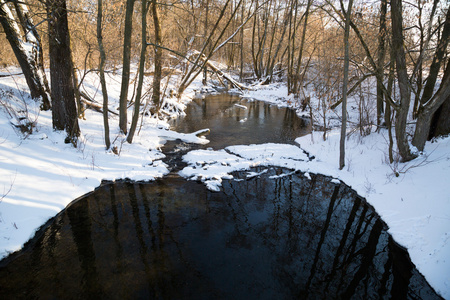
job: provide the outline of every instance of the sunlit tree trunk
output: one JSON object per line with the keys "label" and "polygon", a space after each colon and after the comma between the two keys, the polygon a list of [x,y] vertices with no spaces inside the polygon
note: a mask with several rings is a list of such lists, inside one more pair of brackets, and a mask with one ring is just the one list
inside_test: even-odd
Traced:
{"label": "sunlit tree trunk", "polygon": [[[218,51],[222,47],[227,43],[219,44],[228,27],[242,4],[243,0],[239,0],[230,16],[225,20],[225,24],[223,24],[217,37],[218,38],[214,37],[216,30],[219,30],[219,26],[220,22],[223,18],[227,8],[231,0],[227,0],[223,5],[222,9],[219,15],[213,28],[209,34],[200,52],[195,54],[195,60],[191,62],[188,68],[182,78],[178,88],[178,97],[180,97],[186,89],[200,73],[207,64],[212,55]],[[206,49],[210,49],[209,51]]]}
{"label": "sunlit tree trunk", "polygon": [[[342,120],[340,140],[340,148],[339,169],[343,169],[345,165],[345,144],[347,124],[347,94],[348,84],[349,62],[349,39],[350,25],[351,9],[352,11],[353,0],[349,0],[347,10],[346,12],[342,0],[341,1],[341,9],[345,17],[344,45],[344,67],[343,90],[342,113]],[[305,27],[306,29],[306,22]]]}
{"label": "sunlit tree trunk", "polygon": [[139,67],[138,86],[137,84],[133,115],[129,133],[128,132],[127,141],[128,143],[132,143],[134,135],[136,130],[139,117],[140,113],[140,107],[142,91],[144,76],[145,61],[147,44],[146,36],[147,34],[147,20],[146,22],[148,8],[147,5],[147,0],[141,0],[142,5],[141,6],[141,24],[142,28],[141,29],[141,49]]}
{"label": "sunlit tree trunk", "polygon": [[102,23],[103,13],[102,15],[103,8],[103,4],[102,0],[98,0],[97,11],[98,12],[97,19],[97,38],[99,47],[100,57],[100,64],[99,68],[101,87],[102,87],[103,103],[103,112],[104,134],[106,150],[110,148],[109,122],[108,119],[108,96],[106,83],[105,79],[104,68],[106,60],[106,56],[103,44],[102,29]]}
{"label": "sunlit tree trunk", "polygon": [[[297,65],[295,69],[294,76],[293,75],[294,78],[293,87],[291,91],[293,94],[298,95],[299,89],[300,72],[303,55],[305,44],[306,33],[307,29],[309,12],[312,2],[312,0],[308,0],[306,9],[303,16],[304,20],[304,24],[303,26],[302,33],[299,50],[297,61]],[[349,3],[349,4],[353,1],[350,1]],[[350,5],[349,8],[350,10]]]}
{"label": "sunlit tree trunk", "polygon": [[135,0],[126,0],[125,26],[124,33],[123,58],[123,66],[121,86],[119,109],[119,127],[122,132],[126,134],[127,132],[127,112],[128,96],[128,92],[130,77],[131,50],[132,28],[132,21]]}
{"label": "sunlit tree trunk", "polygon": [[295,67],[294,63],[295,59],[295,55],[294,55],[296,47],[295,45],[297,28],[298,6],[298,0],[289,1],[290,10],[289,17],[290,15],[289,24],[289,33],[288,46],[287,50],[288,54],[287,80],[288,94],[292,94],[293,93],[295,78]]}
{"label": "sunlit tree trunk", "polygon": [[151,0],[151,10],[153,18],[154,27],[155,35],[155,42],[156,46],[154,48],[154,54],[155,52],[154,61],[154,69],[153,86],[152,101],[154,106],[157,113],[159,112],[161,88],[162,70],[162,48],[159,47],[162,43],[161,25],[157,9],[157,0]]}
{"label": "sunlit tree trunk", "polygon": [[[244,25],[241,29],[240,36],[240,68],[239,79],[242,83],[244,79]],[[241,24],[243,24],[244,20],[244,13],[245,1],[244,1],[241,7]]]}
{"label": "sunlit tree trunk", "polygon": [[40,37],[30,16],[26,5],[22,3],[15,3],[16,14],[23,29],[24,33],[23,37],[12,12],[7,4],[6,0],[0,0],[0,21],[7,39],[23,72],[28,86],[30,90],[31,97],[34,99],[41,99],[42,102],[41,107],[44,111],[50,109],[51,105],[50,93],[46,76],[44,70],[43,59],[43,55]]}
{"label": "sunlit tree trunk", "polygon": [[71,56],[70,38],[68,24],[67,8],[65,0],[47,0],[46,3],[48,22],[49,46],[51,87],[52,99],[52,119],[54,129],[61,130],[66,130],[67,134],[66,142],[72,142],[76,147],[76,140],[80,133],[78,122],[78,116],[74,93],[73,67]]}

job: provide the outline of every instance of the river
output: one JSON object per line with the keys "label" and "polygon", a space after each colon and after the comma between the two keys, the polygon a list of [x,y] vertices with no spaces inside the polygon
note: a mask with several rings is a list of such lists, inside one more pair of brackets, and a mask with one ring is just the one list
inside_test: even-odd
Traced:
{"label": "river", "polygon": [[[148,183],[125,181],[105,182],[94,191],[76,200],[39,230],[23,249],[0,262],[0,289],[2,298],[87,299],[281,299],[370,299],[379,298],[408,299],[440,299],[411,262],[406,250],[397,244],[387,232],[387,227],[369,204],[349,187],[328,177],[315,174],[308,175],[282,168],[269,168],[258,177],[246,178],[246,172],[235,172],[232,180],[223,180],[221,192],[211,192],[201,183],[186,180],[176,175],[177,166],[169,177]],[[309,132],[308,121],[296,117],[295,112],[256,101],[244,101],[235,96],[219,95],[196,100],[188,106],[186,117],[171,124],[177,131],[191,132],[206,128],[211,130],[207,147],[221,149],[228,145],[272,142],[293,144],[296,137]],[[175,141],[167,145],[168,163],[179,160],[180,153],[200,147],[183,143],[182,151],[174,151],[182,142]]]}

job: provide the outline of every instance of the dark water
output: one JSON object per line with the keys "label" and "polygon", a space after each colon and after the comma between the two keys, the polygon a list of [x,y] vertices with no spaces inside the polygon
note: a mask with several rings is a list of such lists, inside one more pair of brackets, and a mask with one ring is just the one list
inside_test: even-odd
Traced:
{"label": "dark water", "polygon": [[[274,179],[269,176],[290,172],[286,170],[271,169],[258,179],[223,181],[223,192],[214,193],[205,189],[203,185],[178,178],[172,178],[145,184],[129,182],[105,183],[93,192],[75,202],[55,218],[48,227],[19,254],[4,260],[0,269],[0,284],[1,298],[46,299],[90,298],[115,299],[369,299],[435,299],[439,298],[411,263],[406,251],[395,243],[386,231],[386,226],[368,205],[347,186],[333,183],[325,176],[312,176],[312,181],[299,174],[290,173]],[[245,176],[237,172],[235,178]]]}
{"label": "dark water", "polygon": [[309,133],[311,128],[308,120],[297,117],[295,111],[285,108],[281,108],[259,101],[248,101],[235,96],[224,94],[218,95],[208,96],[204,99],[196,99],[188,105],[185,117],[173,121],[172,126],[175,131],[188,133],[207,128],[211,131],[207,138],[211,142],[205,146],[216,150],[224,148],[231,145],[242,144],[244,145],[265,143],[269,142],[276,143],[294,143],[295,138]]}
{"label": "dark water", "polygon": [[[406,251],[392,240],[385,225],[370,206],[346,185],[333,183],[326,176],[312,175],[312,180],[283,169],[271,169],[267,173],[251,180],[231,180],[223,182],[223,192],[211,192],[199,183],[185,180],[173,175],[151,183],[119,182],[105,182],[93,192],[75,201],[42,228],[23,250],[0,261],[0,299],[364,299],[440,299],[411,262]],[[192,132],[205,128],[211,128],[209,147],[219,149],[230,145],[271,142],[292,143],[296,137],[307,133],[309,129],[303,120],[297,118],[294,111],[278,108],[259,102],[240,102],[237,97],[216,96],[197,101],[189,106],[186,118],[173,124],[178,131]],[[180,160],[179,154],[194,146],[172,141],[167,161],[175,171]],[[235,178],[246,178],[244,173],[234,173]],[[245,105],[247,109],[236,107],[235,103]],[[279,174],[286,174],[282,177],[270,178]]]}

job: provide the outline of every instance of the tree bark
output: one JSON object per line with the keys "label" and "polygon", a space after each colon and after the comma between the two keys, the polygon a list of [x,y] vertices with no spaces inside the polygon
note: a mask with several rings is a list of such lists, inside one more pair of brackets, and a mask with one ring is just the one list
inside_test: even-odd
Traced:
{"label": "tree bark", "polygon": [[162,71],[162,48],[159,47],[162,43],[161,25],[157,9],[157,0],[151,0],[151,10],[153,18],[154,27],[155,35],[155,44],[158,46],[154,46],[154,68],[153,85],[152,102],[157,114],[159,112],[160,104],[161,87]]}
{"label": "tree bark", "polygon": [[141,48],[139,68],[138,85],[137,85],[135,102],[134,105],[134,110],[130,130],[127,137],[127,142],[132,143],[134,135],[136,130],[139,117],[140,113],[140,101],[142,93],[142,89],[144,76],[145,58],[146,54],[147,42],[146,38],[147,32],[146,28],[147,24],[146,17],[147,19],[147,0],[141,0],[142,5],[141,8],[141,23],[142,27],[141,36]]}
{"label": "tree bark", "polygon": [[127,133],[127,114],[128,92],[130,76],[131,49],[132,27],[132,20],[135,0],[127,0],[126,4],[125,23],[124,34],[123,57],[123,66],[121,86],[121,90],[119,99],[119,127],[121,131],[125,134]]}
{"label": "tree bark", "polygon": [[395,111],[397,112],[395,126],[395,130],[398,150],[403,161],[408,161],[417,157],[417,155],[412,153],[406,133],[406,126],[410,103],[411,93],[408,76],[406,63],[405,52],[403,45],[402,8],[401,0],[391,0],[392,30],[392,41],[393,53],[396,58],[396,65],[398,82],[400,93],[399,108]]}
{"label": "tree bark", "polygon": [[77,111],[74,94],[73,68],[71,56],[70,39],[68,24],[67,9],[65,0],[47,0],[46,3],[48,22],[49,42],[50,67],[52,102],[52,118],[54,130],[65,130],[67,133],[66,143],[72,142],[76,147],[76,140],[80,133]]}
{"label": "tree bark", "polygon": [[432,94],[443,60],[445,52],[450,40],[450,7],[447,12],[441,39],[440,39],[430,68],[430,72],[422,95],[420,106],[417,113],[418,114],[415,131],[412,143],[419,151],[423,151],[426,141],[429,137],[433,116],[438,109],[440,108],[450,95],[450,65],[448,63],[438,90],[434,96]]}
{"label": "tree bark", "polygon": [[446,14],[446,19],[445,21],[441,39],[440,39],[433,57],[433,60],[430,66],[429,74],[426,80],[426,82],[420,102],[421,105],[425,104],[428,100],[432,97],[435,86],[442,64],[444,60],[444,55],[450,40],[450,7]]}
{"label": "tree bark", "polygon": [[446,135],[450,134],[450,98],[447,98],[447,99],[435,113],[433,116],[428,137],[429,140],[435,137]]}
{"label": "tree bark", "polygon": [[[300,70],[303,56],[303,53],[306,35],[308,18],[309,14],[310,7],[312,3],[312,0],[308,0],[306,10],[303,16],[304,20],[304,25],[303,27],[301,39],[299,51],[297,64],[294,76],[294,79],[293,88],[291,92],[295,95],[298,95],[299,91]],[[350,4],[352,4],[353,0],[350,0],[348,9],[351,10]],[[345,46],[348,52],[348,40],[347,41],[347,45]],[[346,17],[350,17],[349,15]],[[347,34],[349,33],[344,33]],[[347,38],[348,39],[348,35]]]}
{"label": "tree bark", "polygon": [[384,95],[382,85],[381,87],[384,76],[384,63],[386,51],[385,46],[386,30],[387,32],[386,22],[387,4],[387,0],[382,0],[380,7],[380,24],[378,36],[378,55],[377,70],[378,76],[381,80],[377,80],[377,125],[379,126],[383,123],[384,103]]}
{"label": "tree bark", "polygon": [[[342,121],[340,139],[340,145],[339,168],[341,171],[345,165],[345,146],[347,118],[347,91],[348,85],[349,63],[349,42],[350,20],[353,0],[349,0],[349,1],[346,13],[342,0],[340,0],[341,8],[345,17],[344,45],[344,67],[343,90],[342,113]],[[305,26],[304,30],[306,30],[306,20],[305,22]]]}
{"label": "tree bark", "polygon": [[423,151],[429,132],[433,114],[437,111],[440,106],[446,101],[449,102],[450,92],[450,64],[448,64],[442,81],[439,89],[436,93],[425,105],[421,106],[419,110],[414,137],[412,143],[419,151]]}
{"label": "tree bark", "polygon": [[30,90],[30,94],[33,99],[41,99],[41,109],[46,110],[51,109],[51,99],[47,80],[44,69],[43,60],[43,55],[40,37],[29,14],[25,4],[16,4],[16,15],[20,18],[20,22],[25,32],[23,40],[21,37],[21,33],[12,13],[5,0],[0,0],[0,22],[3,28],[7,38],[24,75],[28,86]]}
{"label": "tree bark", "polygon": [[97,9],[98,14],[97,17],[97,38],[99,47],[100,57],[100,64],[99,69],[101,86],[102,90],[103,100],[103,119],[104,127],[105,133],[104,131],[105,145],[107,150],[109,149],[111,144],[110,139],[109,131],[108,110],[108,96],[106,83],[105,79],[104,68],[106,60],[106,56],[103,44],[102,29],[102,18],[103,4],[102,0],[98,0]]}

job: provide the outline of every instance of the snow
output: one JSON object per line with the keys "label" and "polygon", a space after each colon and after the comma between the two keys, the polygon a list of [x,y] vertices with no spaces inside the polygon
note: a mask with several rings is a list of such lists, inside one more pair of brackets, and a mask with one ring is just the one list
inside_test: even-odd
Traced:
{"label": "snow", "polygon": [[[258,177],[260,173],[249,170],[254,166],[268,167],[277,166],[304,172],[305,178],[311,178],[310,173],[320,173],[333,177],[336,183],[344,182],[368,200],[387,224],[395,240],[407,248],[413,262],[434,288],[445,298],[450,299],[450,198],[449,185],[450,163],[450,138],[441,138],[426,144],[424,152],[416,159],[407,163],[387,163],[387,133],[384,129],[362,138],[357,132],[351,133],[346,141],[346,167],[339,171],[339,127],[327,132],[327,139],[323,141],[323,132],[316,132],[297,139],[297,145],[288,145],[268,143],[260,145],[235,145],[219,150],[195,150],[187,153],[183,158],[188,164],[179,174],[189,179],[203,181],[208,188],[214,191],[220,190],[222,179],[232,179],[232,171],[249,169],[248,177]],[[193,133],[185,134],[170,131],[166,122],[152,118],[145,118],[141,129],[131,145],[126,142],[124,136],[118,132],[118,117],[110,115],[111,139],[119,154],[104,150],[102,115],[90,110],[86,111],[86,120],[79,120],[82,133],[77,149],[64,143],[65,133],[52,131],[51,112],[40,112],[34,108],[26,93],[26,83],[22,76],[1,78],[0,85],[0,104],[9,101],[18,105],[22,103],[22,94],[28,104],[28,117],[36,122],[34,133],[24,138],[11,123],[18,124],[17,118],[6,114],[4,104],[0,106],[0,258],[21,248],[26,241],[33,236],[36,229],[78,197],[93,190],[104,180],[127,178],[137,180],[152,180],[163,177],[169,172],[164,162],[161,148],[167,140],[180,139],[184,141],[207,144],[208,140]],[[287,95],[286,87],[278,83],[267,86],[259,86],[242,97],[268,101],[277,105],[296,107],[296,101]],[[167,105],[175,108],[172,117],[176,116],[195,95],[195,89],[201,89],[197,79],[181,101],[170,98],[166,100]],[[110,109],[116,111],[120,87],[119,75],[108,74]],[[84,89],[101,101],[101,92],[97,90],[98,80],[95,74],[87,74]],[[1,91],[12,91],[12,97],[6,94]],[[350,98],[350,120],[353,113]]]}

